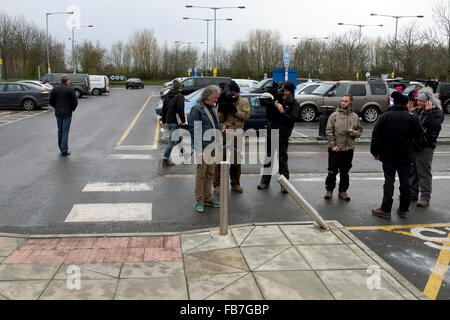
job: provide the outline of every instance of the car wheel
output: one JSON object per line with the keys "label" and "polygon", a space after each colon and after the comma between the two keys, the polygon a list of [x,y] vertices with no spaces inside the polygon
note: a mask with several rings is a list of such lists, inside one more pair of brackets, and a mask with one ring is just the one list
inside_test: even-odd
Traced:
{"label": "car wheel", "polygon": [[27,111],[31,111],[36,108],[36,103],[31,99],[25,99],[22,103],[22,107]]}
{"label": "car wheel", "polygon": [[77,99],[80,98],[82,94],[81,95],[81,91],[76,89],[75,92],[76,97]]}
{"label": "car wheel", "polygon": [[302,107],[300,111],[300,120],[304,122],[313,122],[317,117],[318,113],[315,107],[310,105],[309,105]]}
{"label": "car wheel", "polygon": [[443,107],[445,113],[450,114],[450,102],[448,102],[444,107],[444,109]]}
{"label": "car wheel", "polygon": [[364,121],[368,123],[375,123],[378,119],[380,115],[380,111],[379,111],[378,107],[374,106],[369,106],[363,111],[362,116],[363,121]]}
{"label": "car wheel", "polygon": [[92,94],[96,96],[100,95],[100,93],[99,89],[93,89],[92,92]]}

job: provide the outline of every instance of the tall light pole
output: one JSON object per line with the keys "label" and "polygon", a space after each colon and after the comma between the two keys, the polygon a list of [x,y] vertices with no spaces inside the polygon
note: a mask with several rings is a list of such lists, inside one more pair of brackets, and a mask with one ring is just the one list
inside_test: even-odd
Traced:
{"label": "tall light pole", "polygon": [[[208,76],[209,62],[209,22],[213,21],[213,19],[192,18],[189,17],[183,17],[184,20],[195,20],[206,21],[207,27],[207,40],[206,59],[206,73]],[[219,20],[228,21],[232,21],[231,17],[226,19],[216,19]]]}
{"label": "tall light pole", "polygon": [[[188,54],[189,56],[190,48],[191,44],[204,44],[204,42],[199,42],[183,41],[175,41],[175,44],[188,44]],[[189,74],[191,71],[188,70]],[[195,60],[194,62],[194,67],[195,65]],[[188,61],[189,64],[191,61]],[[187,58],[190,60],[189,57]]]}
{"label": "tall light pole", "polygon": [[2,46],[2,42],[1,33],[0,36],[0,82],[4,81],[2,79],[2,67],[3,63],[1,51]]}
{"label": "tall light pole", "polygon": [[217,24],[217,10],[222,9],[245,9],[245,6],[231,7],[209,7],[199,6],[187,5],[184,7],[189,8],[198,8],[209,9],[214,10],[214,64],[216,68],[217,66],[216,48],[216,44]]}
{"label": "tall light pole", "polygon": [[85,26],[80,26],[72,27],[72,61],[74,70],[73,73],[76,74],[76,65],[74,49],[75,39],[75,29],[88,28],[92,28],[95,26],[91,25],[87,25]]}
{"label": "tall light pole", "polygon": [[65,14],[74,14],[73,10],[72,12],[56,12],[46,13],[46,29],[47,47],[47,73],[51,74],[50,55],[50,51],[49,47],[50,43],[49,34],[49,25],[48,18],[50,15]]}

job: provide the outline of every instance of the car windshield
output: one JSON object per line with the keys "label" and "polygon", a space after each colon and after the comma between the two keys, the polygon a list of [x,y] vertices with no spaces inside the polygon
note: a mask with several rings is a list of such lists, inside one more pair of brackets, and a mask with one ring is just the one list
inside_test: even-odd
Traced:
{"label": "car windshield", "polygon": [[130,82],[137,82],[141,81],[138,79],[132,78],[127,80]]}
{"label": "car windshield", "polygon": [[196,91],[185,97],[185,101],[186,100],[190,102],[194,101],[194,100],[200,96],[204,89],[200,89]]}
{"label": "car windshield", "polygon": [[254,88],[260,89],[266,86],[264,85],[267,84],[268,80],[269,79],[265,79],[261,81],[254,86]]}
{"label": "car windshield", "polygon": [[316,89],[312,92],[312,94],[317,95],[322,95],[322,96],[326,94],[329,90],[330,90],[335,86],[332,84],[322,84]]}

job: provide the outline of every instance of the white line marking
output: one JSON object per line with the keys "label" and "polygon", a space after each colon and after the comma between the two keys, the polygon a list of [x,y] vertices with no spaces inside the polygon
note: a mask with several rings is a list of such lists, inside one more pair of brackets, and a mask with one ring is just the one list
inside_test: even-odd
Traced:
{"label": "white line marking", "polygon": [[134,204],[83,204],[75,205],[66,219],[65,222],[107,222],[114,221],[112,222],[141,221],[152,221],[152,203],[136,203]]}
{"label": "white line marking", "polygon": [[140,146],[116,146],[114,149],[114,150],[119,151],[155,151],[157,148],[155,146],[151,145],[142,145]]}
{"label": "white line marking", "polygon": [[98,183],[92,183],[85,186],[82,192],[135,192],[152,191],[153,187],[145,183],[112,183],[100,182]]}
{"label": "white line marking", "polygon": [[295,130],[293,130],[294,133],[301,136],[302,137],[306,137],[304,138],[308,137],[308,136],[301,133]]}
{"label": "white line marking", "polygon": [[[8,122],[1,124],[0,123],[0,127],[8,124],[12,124],[12,123],[26,119],[28,119],[32,117],[37,116],[48,112],[51,110],[44,110],[44,111],[24,117],[17,119],[15,119],[11,121],[6,120]],[[24,113],[25,112],[20,112],[22,113],[14,114],[15,115],[16,115]],[[2,117],[2,121],[5,121],[4,119],[7,117],[3,118]]]}
{"label": "white line marking", "polygon": [[108,156],[109,159],[122,160],[149,160],[153,159],[153,156],[151,155],[145,155],[127,154],[113,154]]}

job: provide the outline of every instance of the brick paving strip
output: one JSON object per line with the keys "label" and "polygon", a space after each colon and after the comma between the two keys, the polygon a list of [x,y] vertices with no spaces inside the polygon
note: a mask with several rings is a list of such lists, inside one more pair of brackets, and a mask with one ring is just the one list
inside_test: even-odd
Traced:
{"label": "brick paving strip", "polygon": [[160,236],[158,237],[131,237],[109,238],[72,238],[50,239],[33,239],[25,241],[21,246],[10,254],[1,264],[5,265],[20,264],[68,264],[91,263],[118,263],[141,262],[174,262],[182,260],[180,236]]}

